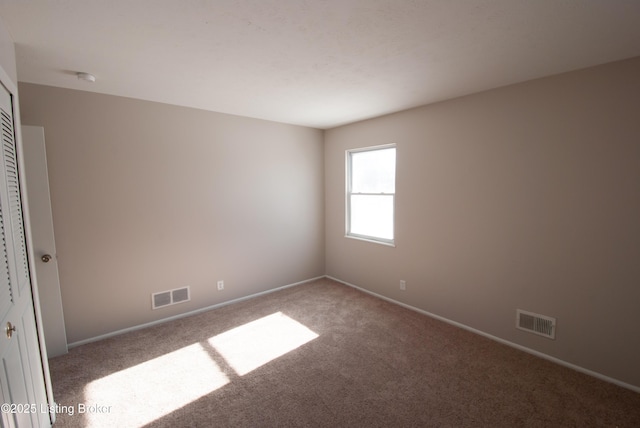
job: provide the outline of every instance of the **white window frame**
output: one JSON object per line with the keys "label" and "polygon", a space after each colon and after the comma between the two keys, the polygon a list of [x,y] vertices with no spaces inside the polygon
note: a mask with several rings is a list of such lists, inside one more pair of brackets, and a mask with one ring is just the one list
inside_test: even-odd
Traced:
{"label": "white window frame", "polygon": [[[387,149],[391,148],[396,149],[396,169],[397,167],[397,148],[395,143],[383,145],[352,149],[345,150],[346,158],[346,192],[345,213],[346,217],[345,222],[345,237],[356,239],[389,246],[395,247],[396,230],[395,223],[395,213],[396,209],[395,202],[395,198],[396,192],[392,193],[353,193],[351,189],[352,187],[351,166],[352,154],[371,151]],[[393,238],[389,239],[373,236],[357,234],[351,232],[351,196],[354,195],[378,195],[391,196],[393,200],[392,204],[393,208],[392,218],[393,226]],[[395,185],[396,176],[394,177],[394,189]],[[397,168],[396,175],[397,177]]]}

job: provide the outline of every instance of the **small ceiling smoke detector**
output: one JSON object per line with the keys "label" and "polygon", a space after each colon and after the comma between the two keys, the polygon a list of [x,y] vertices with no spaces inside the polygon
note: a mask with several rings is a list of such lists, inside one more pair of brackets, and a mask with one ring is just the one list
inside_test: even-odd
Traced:
{"label": "small ceiling smoke detector", "polygon": [[95,76],[89,73],[83,72],[77,72],[76,74],[78,79],[81,80],[89,82],[95,82],[96,80]]}

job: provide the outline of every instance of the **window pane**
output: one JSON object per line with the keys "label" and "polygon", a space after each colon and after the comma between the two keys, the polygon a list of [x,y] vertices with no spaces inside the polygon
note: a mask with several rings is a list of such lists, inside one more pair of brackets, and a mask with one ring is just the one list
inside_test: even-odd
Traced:
{"label": "window pane", "polygon": [[394,238],[393,229],[393,211],[394,195],[351,195],[350,228],[350,233],[355,234],[391,240]]}
{"label": "window pane", "polygon": [[360,152],[352,152],[351,155],[351,192],[356,193],[395,193],[395,176],[396,152],[395,148],[389,148]]}

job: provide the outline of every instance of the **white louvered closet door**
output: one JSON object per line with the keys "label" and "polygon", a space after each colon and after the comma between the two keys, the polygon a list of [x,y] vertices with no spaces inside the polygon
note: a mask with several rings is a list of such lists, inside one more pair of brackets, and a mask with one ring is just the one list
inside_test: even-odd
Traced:
{"label": "white louvered closet door", "polygon": [[0,336],[0,401],[10,405],[1,412],[1,425],[6,428],[13,427],[51,427],[51,421],[47,408],[47,402],[40,348],[38,342],[28,261],[21,198],[12,96],[5,86],[0,83],[0,121],[2,145],[0,160]]}
{"label": "white louvered closet door", "polygon": [[11,294],[15,294],[16,299],[21,297],[27,290],[30,283],[29,278],[29,270],[27,260],[24,227],[20,195],[20,189],[18,175],[18,165],[15,140],[15,133],[11,111],[6,111],[4,104],[0,112],[0,121],[2,129],[2,155],[6,184],[6,192],[0,191],[2,207],[3,211],[7,211],[3,216],[4,230],[10,234],[10,239],[3,239],[12,245],[11,251],[7,254],[6,242],[4,252],[7,256],[7,263],[13,264],[9,270],[9,275],[14,274],[9,289]]}

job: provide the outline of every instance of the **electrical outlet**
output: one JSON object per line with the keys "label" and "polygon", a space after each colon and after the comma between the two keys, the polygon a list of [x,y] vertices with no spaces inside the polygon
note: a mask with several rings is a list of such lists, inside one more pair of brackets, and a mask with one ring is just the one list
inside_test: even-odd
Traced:
{"label": "electrical outlet", "polygon": [[400,290],[405,291],[406,289],[406,281],[404,280],[400,280]]}
{"label": "electrical outlet", "polygon": [[218,291],[222,291],[224,288],[224,281],[220,280],[221,281],[217,281],[217,289]]}

